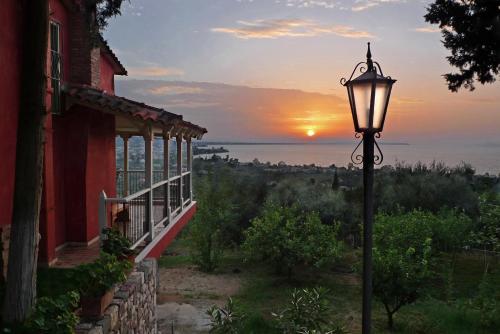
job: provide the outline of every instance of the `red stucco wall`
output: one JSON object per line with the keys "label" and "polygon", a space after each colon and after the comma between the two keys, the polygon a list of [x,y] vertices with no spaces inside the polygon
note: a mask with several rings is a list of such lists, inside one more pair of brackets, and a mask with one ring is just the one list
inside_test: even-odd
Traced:
{"label": "red stucco wall", "polygon": [[61,190],[64,201],[63,206],[66,229],[65,241],[74,242],[82,242],[86,241],[86,197],[85,193],[86,189],[87,146],[88,139],[89,117],[89,113],[87,109],[82,107],[74,107],[70,110],[66,111],[61,121],[61,135],[64,136],[64,144],[56,158],[57,160],[56,164],[64,169],[64,184]]}
{"label": "red stucco wall", "polygon": [[[98,235],[98,204],[99,194],[103,190],[110,196],[115,196],[115,131],[114,116],[105,114],[86,108],[73,106],[70,110],[63,110],[63,115],[47,115],[44,167],[44,183],[40,224],[41,241],[39,258],[41,262],[49,262],[54,259],[56,247],[69,242],[89,242]],[[18,0],[3,0],[0,11],[0,72],[2,76],[0,83],[0,156],[2,160],[0,167],[0,226],[11,223],[15,168],[16,134],[19,109],[19,97],[21,62],[21,28],[22,9]],[[79,66],[70,59],[71,50],[70,38],[76,30],[67,8],[63,5],[61,0],[49,0],[51,20],[60,24],[63,67],[62,78],[64,82],[69,82],[71,66]],[[100,88],[114,94],[114,77],[113,68],[106,55],[101,55],[98,67],[100,71]],[[50,106],[50,91],[48,91],[48,106]],[[48,66],[51,60],[48,56]]]}
{"label": "red stucco wall", "polygon": [[108,93],[110,94],[114,94],[114,71],[112,66],[107,57],[101,52],[100,61],[100,88],[104,90]]}
{"label": "red stucco wall", "polygon": [[98,208],[99,206],[99,194],[104,190],[108,197],[115,197],[116,193],[116,173],[115,150],[115,129],[114,116],[111,115],[89,110],[89,126],[87,150],[86,173],[86,214],[87,218],[86,231],[87,242],[99,236]]}
{"label": "red stucco wall", "polygon": [[[65,201],[64,198],[64,185],[63,168],[61,161],[62,151],[59,144],[65,142],[64,135],[61,135],[63,125],[60,121],[61,116],[53,115],[49,112],[46,121],[44,164],[44,184],[40,222],[40,228],[41,240],[39,257],[41,262],[49,262],[55,258],[55,248],[66,241],[65,233],[66,229],[64,210]],[[69,57],[70,46],[69,42],[70,30],[69,16],[67,8],[58,0],[49,0],[50,20],[60,25],[60,44],[62,56],[62,81],[66,81],[69,77],[70,66]],[[50,109],[50,95],[51,89],[49,80],[48,85],[48,106]],[[48,62],[47,73],[50,73],[50,53],[48,50]]]}
{"label": "red stucco wall", "polygon": [[[62,245],[66,240],[67,227],[66,226],[66,214],[65,210],[66,204],[66,196],[65,192],[66,180],[65,174],[66,166],[66,146],[69,151],[72,147],[75,153],[83,151],[79,148],[74,148],[73,145],[67,143],[68,138],[67,129],[69,122],[63,117],[54,115],[52,118],[53,130],[53,137],[52,148],[54,161],[52,174],[54,178],[53,186],[55,207],[54,208],[54,243],[51,247],[56,247]],[[71,170],[67,173],[71,175]]]}
{"label": "red stucco wall", "polygon": [[1,43],[0,54],[0,71],[2,78],[0,81],[0,155],[1,159],[0,176],[1,183],[0,188],[0,225],[6,225],[11,223],[13,191],[14,187],[17,125],[19,105],[20,67],[21,51],[21,18],[20,5],[18,0],[6,0],[2,2],[0,13],[0,39]]}

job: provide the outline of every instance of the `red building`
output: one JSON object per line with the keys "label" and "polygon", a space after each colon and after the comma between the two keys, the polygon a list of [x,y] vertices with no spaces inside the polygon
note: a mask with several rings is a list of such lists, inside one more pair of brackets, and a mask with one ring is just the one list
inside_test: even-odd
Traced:
{"label": "red building", "polygon": [[[191,141],[202,137],[207,130],[183,120],[182,116],[114,95],[114,76],[127,74],[126,70],[104,39],[92,42],[81,3],[77,0],[50,0],[50,22],[47,72],[49,77],[47,86],[48,116],[46,121],[43,195],[40,226],[41,238],[39,252],[39,261],[50,265],[57,262],[59,254],[76,245],[82,248],[98,245],[100,232],[104,226],[116,225],[132,242],[139,253],[138,260],[148,256],[158,256],[195,212],[196,205],[191,196]],[[0,11],[0,72],[2,76],[0,83],[0,174],[0,224],[5,258],[11,221],[15,171],[16,135],[18,124],[22,30],[22,7],[18,0],[5,0]],[[144,137],[145,166],[143,170],[128,171],[128,139],[132,136]],[[159,138],[164,140],[164,157],[161,170],[153,170],[153,141]],[[117,172],[115,145],[117,135],[124,140],[124,161],[122,169]]]}

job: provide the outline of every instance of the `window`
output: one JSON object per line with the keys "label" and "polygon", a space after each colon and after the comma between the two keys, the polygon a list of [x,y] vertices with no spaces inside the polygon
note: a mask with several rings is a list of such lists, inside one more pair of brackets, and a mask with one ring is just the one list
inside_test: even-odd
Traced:
{"label": "window", "polygon": [[61,43],[60,29],[60,25],[54,22],[50,22],[50,37],[51,75],[51,84],[53,92],[52,101],[52,113],[56,114],[60,114],[61,108],[61,88],[62,66]]}

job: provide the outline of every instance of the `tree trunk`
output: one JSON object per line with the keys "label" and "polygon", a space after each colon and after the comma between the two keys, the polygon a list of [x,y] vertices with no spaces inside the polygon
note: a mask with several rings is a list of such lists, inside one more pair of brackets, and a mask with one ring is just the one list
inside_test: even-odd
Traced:
{"label": "tree trunk", "polygon": [[46,75],[47,59],[48,27],[48,0],[32,0],[23,4],[22,61],[20,96],[20,106],[17,135],[15,184],[8,267],[6,291],[3,310],[3,321],[8,322],[21,322],[27,318],[34,304],[36,296],[36,274],[39,233],[38,229],[42,192],[43,170],[43,157],[44,125],[46,113],[46,89],[47,79]]}
{"label": "tree trunk", "polygon": [[388,303],[383,302],[386,312],[388,320],[388,328],[391,332],[393,329],[393,314],[396,312],[397,308],[391,311],[391,310]]}
{"label": "tree trunk", "polygon": [[393,313],[389,312],[387,313],[388,317],[388,327],[392,332],[393,328]]}

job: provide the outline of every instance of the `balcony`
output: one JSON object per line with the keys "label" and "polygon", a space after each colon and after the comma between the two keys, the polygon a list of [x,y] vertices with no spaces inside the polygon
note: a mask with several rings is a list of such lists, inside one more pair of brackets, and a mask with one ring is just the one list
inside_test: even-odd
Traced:
{"label": "balcony", "polygon": [[99,200],[99,227],[101,231],[106,227],[116,228],[133,243],[131,249],[136,250],[137,256],[135,261],[139,261],[148,256],[156,245],[164,240],[168,232],[173,229],[177,230],[176,225],[190,213],[194,212],[195,206],[192,196],[192,154],[191,141],[187,139],[186,156],[183,160],[182,139],[177,138],[177,148],[175,169],[171,171],[169,150],[170,142],[169,138],[164,138],[164,170],[152,170],[152,140],[145,140],[145,166],[146,170],[128,170],[128,137],[124,137],[124,168],[116,172],[116,191],[117,197],[108,197],[103,190]]}

